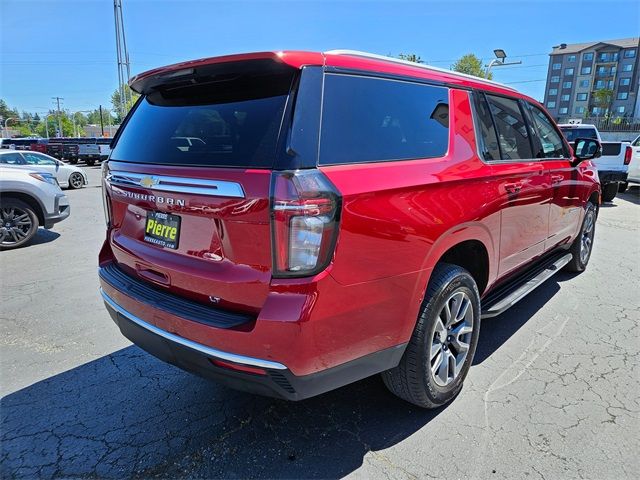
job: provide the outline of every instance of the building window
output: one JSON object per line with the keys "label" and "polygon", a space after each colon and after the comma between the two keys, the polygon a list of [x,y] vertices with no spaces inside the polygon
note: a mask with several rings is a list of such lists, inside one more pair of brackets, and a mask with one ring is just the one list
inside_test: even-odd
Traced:
{"label": "building window", "polygon": [[629,49],[624,51],[624,58],[635,58],[636,54],[636,49]]}
{"label": "building window", "polygon": [[570,100],[570,96],[569,94],[565,94],[561,96],[561,101],[568,101]]}
{"label": "building window", "polygon": [[627,100],[628,98],[628,92],[619,92],[617,95],[617,99],[620,100]]}
{"label": "building window", "polygon": [[590,66],[586,67],[582,67],[581,72],[582,75],[586,75],[591,74],[592,69],[591,68]]}
{"label": "building window", "polygon": [[601,89],[605,87],[605,84],[603,80],[597,80],[595,84],[595,88],[597,89]]}
{"label": "building window", "polygon": [[576,96],[576,100],[579,101],[586,101],[588,96],[587,93],[578,93]]}
{"label": "building window", "polygon": [[574,68],[566,68],[565,70],[565,74],[566,76],[570,76],[574,74]]}
{"label": "building window", "polygon": [[600,75],[604,75],[606,72],[606,67],[602,66],[598,67],[597,73]]}
{"label": "building window", "polygon": [[625,64],[624,66],[623,64],[622,71],[625,72],[631,72],[633,69],[633,65],[631,64]]}
{"label": "building window", "polygon": [[552,70],[560,70],[561,68],[561,63],[554,63],[552,66]]}
{"label": "building window", "polygon": [[588,88],[589,86],[589,80],[582,80],[579,82],[579,86],[583,88]]}
{"label": "building window", "polygon": [[604,52],[606,53],[601,53],[599,57],[600,61],[607,62],[612,60],[612,53]]}
{"label": "building window", "polygon": [[576,55],[570,55],[566,58],[568,58],[568,62],[575,62],[576,60]]}
{"label": "building window", "polygon": [[579,106],[575,108],[575,113],[578,114],[583,114],[585,111],[585,107],[583,106]]}
{"label": "building window", "polygon": [[547,108],[555,108],[556,106],[556,102],[554,101],[548,101],[547,104]]}
{"label": "building window", "polygon": [[626,86],[630,85],[630,78],[621,78],[619,84],[621,86]]}
{"label": "building window", "polygon": [[613,53],[612,56],[612,61],[618,61],[619,55],[618,53]]}
{"label": "building window", "polygon": [[566,114],[568,113],[568,109],[567,107],[563,107],[559,109],[559,113],[562,114]]}
{"label": "building window", "polygon": [[607,83],[607,88],[609,89],[613,89],[614,87],[614,82],[613,80],[609,80]]}
{"label": "building window", "polygon": [[570,81],[565,81],[563,84],[563,88],[568,89],[572,88],[572,82]]}
{"label": "building window", "polygon": [[557,88],[551,88],[553,89],[549,89],[548,95],[550,96],[554,96],[557,95],[558,91]]}
{"label": "building window", "polygon": [[550,81],[552,82],[550,83],[558,83],[560,81],[560,77],[558,76],[552,76]]}
{"label": "building window", "polygon": [[599,107],[593,107],[592,110],[592,114],[597,115],[599,115],[601,112],[601,108]]}
{"label": "building window", "polygon": [[620,106],[616,108],[617,113],[624,114],[625,110],[625,106]]}
{"label": "building window", "polygon": [[593,52],[583,53],[583,60],[585,61],[589,61],[593,60]]}

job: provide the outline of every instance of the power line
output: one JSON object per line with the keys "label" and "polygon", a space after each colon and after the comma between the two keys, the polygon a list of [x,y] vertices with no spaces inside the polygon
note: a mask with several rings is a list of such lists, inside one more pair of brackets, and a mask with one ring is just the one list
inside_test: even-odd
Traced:
{"label": "power line", "polygon": [[504,82],[502,83],[508,84],[512,84],[529,83],[540,82],[544,82],[547,80],[545,79],[538,79],[536,80],[528,80],[520,81],[508,82]]}

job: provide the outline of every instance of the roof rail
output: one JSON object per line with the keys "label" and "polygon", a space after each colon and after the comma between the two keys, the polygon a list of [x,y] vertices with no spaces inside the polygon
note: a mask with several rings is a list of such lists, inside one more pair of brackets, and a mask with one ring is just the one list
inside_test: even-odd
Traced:
{"label": "roof rail", "polygon": [[357,56],[410,66],[447,74],[473,80],[478,82],[501,87],[513,91],[517,91],[514,88],[504,84],[490,80],[450,70],[432,66],[386,56],[353,50],[343,49],[337,49],[324,52],[325,54]]}

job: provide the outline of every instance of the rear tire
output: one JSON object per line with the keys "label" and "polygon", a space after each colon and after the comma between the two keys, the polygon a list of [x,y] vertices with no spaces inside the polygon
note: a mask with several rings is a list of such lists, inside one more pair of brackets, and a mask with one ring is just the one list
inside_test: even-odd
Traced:
{"label": "rear tire", "polygon": [[602,191],[602,198],[603,202],[610,202],[615,198],[618,191],[618,184],[616,183],[611,183],[604,185]]}
{"label": "rear tire", "polygon": [[70,189],[79,189],[83,187],[84,185],[84,180],[83,176],[79,173],[77,172],[73,172],[69,177],[68,181],[68,185]]}
{"label": "rear tire", "polygon": [[628,189],[629,185],[629,183],[627,182],[622,182],[624,183],[620,183],[618,187],[618,191],[619,193],[623,193]]}
{"label": "rear tire", "polygon": [[589,200],[585,209],[585,214],[580,232],[578,236],[574,241],[570,249],[573,256],[572,260],[563,269],[568,272],[579,273],[584,271],[589,261],[592,249],[595,232],[595,226],[597,218],[597,206]]}
{"label": "rear tire", "polygon": [[436,408],[453,400],[459,392],[472,362],[479,337],[480,321],[480,296],[475,281],[468,271],[456,265],[442,263],[437,265],[432,274],[413,334],[398,366],[382,373],[383,380],[388,389],[400,398],[423,408]]}
{"label": "rear tire", "polygon": [[39,225],[38,217],[31,206],[20,200],[12,198],[7,198],[1,200],[0,209],[0,250],[6,250],[21,247],[28,243],[34,236],[37,232]]}

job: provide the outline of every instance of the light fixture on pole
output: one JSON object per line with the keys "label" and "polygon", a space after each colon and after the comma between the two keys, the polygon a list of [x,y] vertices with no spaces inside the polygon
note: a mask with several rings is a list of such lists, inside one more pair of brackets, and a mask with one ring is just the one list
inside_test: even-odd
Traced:
{"label": "light fixture on pole", "polygon": [[492,67],[497,66],[514,65],[523,63],[521,62],[523,61],[505,62],[507,56],[506,52],[502,49],[495,49],[493,54],[497,57],[484,66],[487,67],[487,77]]}

